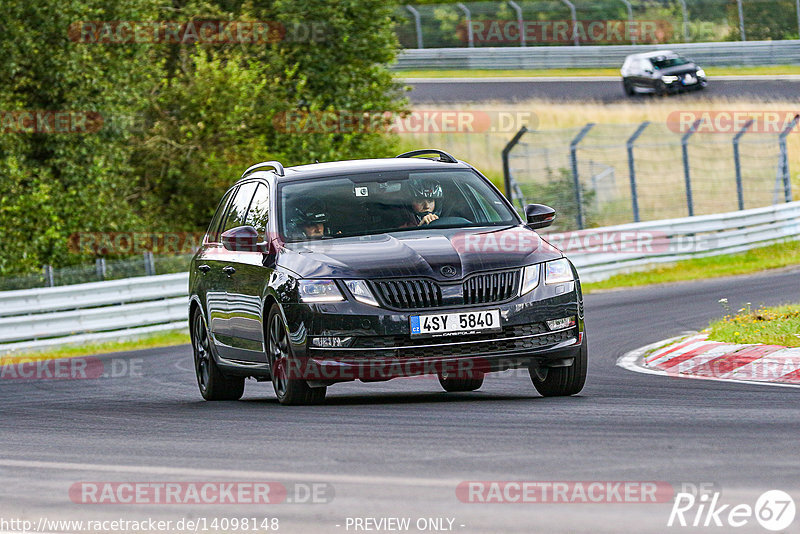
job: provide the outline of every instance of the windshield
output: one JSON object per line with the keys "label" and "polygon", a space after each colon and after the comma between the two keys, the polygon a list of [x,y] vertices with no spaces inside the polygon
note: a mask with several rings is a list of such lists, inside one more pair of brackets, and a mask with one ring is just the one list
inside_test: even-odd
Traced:
{"label": "windshield", "polygon": [[664,57],[656,58],[652,59],[653,66],[657,69],[662,69],[684,65],[691,63],[691,61],[687,59],[682,57],[677,56],[675,57]]}
{"label": "windshield", "polygon": [[280,187],[280,232],[286,242],[358,236],[426,228],[444,228],[509,225],[520,222],[516,215],[506,204],[501,196],[480,177],[472,171],[386,172],[320,179],[285,184]]}

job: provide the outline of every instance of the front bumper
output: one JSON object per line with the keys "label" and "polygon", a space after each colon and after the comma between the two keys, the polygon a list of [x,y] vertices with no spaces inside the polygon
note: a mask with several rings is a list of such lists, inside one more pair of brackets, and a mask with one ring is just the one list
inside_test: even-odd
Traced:
{"label": "front bumper", "polygon": [[[506,303],[457,308],[398,311],[374,307],[351,301],[323,304],[283,304],[296,367],[294,371],[298,378],[329,383],[358,379],[366,381],[383,380],[404,376],[443,373],[461,376],[526,367],[552,367],[569,365],[581,349],[584,338],[583,305],[578,281],[550,286],[542,284],[530,293]],[[410,316],[441,312],[473,311],[500,309],[502,332],[431,338],[411,338],[410,333]],[[351,337],[348,347],[326,348],[313,347],[310,340],[315,337]],[[576,325],[551,332],[545,321],[576,316]]]}

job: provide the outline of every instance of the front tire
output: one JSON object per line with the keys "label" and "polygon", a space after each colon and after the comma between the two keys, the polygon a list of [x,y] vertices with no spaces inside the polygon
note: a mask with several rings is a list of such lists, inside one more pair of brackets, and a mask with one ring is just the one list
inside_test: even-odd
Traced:
{"label": "front tire", "polygon": [[285,324],[277,304],[273,304],[268,315],[267,349],[273,386],[279,403],[283,405],[308,405],[321,403],[325,398],[327,387],[319,387],[311,388],[304,378],[294,378],[290,375],[298,372],[302,373],[302,367],[297,365],[291,351]]}
{"label": "front tire", "polygon": [[473,372],[467,377],[449,376],[443,373],[439,373],[438,377],[440,384],[445,391],[450,392],[468,392],[477,390],[482,386],[484,379],[484,373],[480,372]]}
{"label": "front tire", "polygon": [[541,373],[539,369],[529,369],[530,378],[535,388],[544,397],[561,396],[570,396],[578,393],[584,388],[587,372],[588,355],[586,334],[584,333],[584,338],[578,355],[572,365],[568,367],[559,367],[546,369],[546,373]]}
{"label": "front tire", "polygon": [[630,82],[626,80],[624,81],[623,82],[623,88],[625,93],[628,97],[632,97],[635,96],[636,92],[631,82]]}
{"label": "front tire", "polygon": [[192,318],[192,325],[191,334],[197,383],[204,400],[212,401],[237,400],[242,397],[246,380],[242,377],[227,377],[218,369],[211,350],[211,345],[207,327],[202,312],[197,308]]}

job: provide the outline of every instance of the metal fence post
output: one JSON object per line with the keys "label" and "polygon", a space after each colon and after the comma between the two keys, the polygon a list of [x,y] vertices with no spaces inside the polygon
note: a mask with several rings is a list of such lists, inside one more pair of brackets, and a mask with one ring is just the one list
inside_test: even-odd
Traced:
{"label": "metal fence post", "polygon": [[694,212],[691,181],[689,161],[688,150],[688,143],[689,139],[697,130],[703,119],[697,119],[692,125],[688,132],[682,136],[681,140],[683,161],[685,182],[688,213],[689,216],[693,216]]}
{"label": "metal fence post", "polygon": [[468,45],[470,48],[474,47],[474,40],[473,29],[471,23],[471,13],[469,9],[463,3],[459,2],[455,5],[464,12],[466,20],[467,27]]}
{"label": "metal fence post", "polygon": [[741,37],[741,41],[746,41],[746,33],[744,23],[744,18],[742,0],[737,0],[738,12],[740,29]]}
{"label": "metal fence post", "polygon": [[571,12],[571,16],[573,25],[573,41],[575,46],[580,46],[580,41],[577,29],[577,15],[575,5],[569,0],[561,0],[564,4],[568,6]]}
{"label": "metal fence post", "polygon": [[798,30],[800,36],[800,0],[796,0],[796,9],[798,24]]}
{"label": "metal fence post", "polygon": [[145,267],[145,276],[152,276],[156,274],[155,272],[154,257],[152,251],[145,251],[143,254],[144,263]]}
{"label": "metal fence post", "polygon": [[574,188],[575,192],[576,208],[576,220],[579,230],[584,229],[585,223],[583,211],[583,199],[578,168],[577,155],[577,149],[578,145],[596,123],[587,123],[570,144],[570,154]]}
{"label": "metal fence post", "polygon": [[791,179],[789,169],[787,146],[786,139],[789,134],[797,125],[800,120],[800,114],[797,114],[790,123],[779,136],[780,158],[779,168],[782,172],[785,201],[788,203],[792,201]]}
{"label": "metal fence post", "polygon": [[642,122],[637,129],[627,142],[627,147],[629,171],[630,187],[631,191],[632,207],[634,222],[640,222],[640,218],[638,201],[638,197],[636,185],[634,152],[634,144],[650,123],[649,121]]}
{"label": "metal fence post", "polygon": [[424,48],[423,43],[421,20],[420,14],[417,9],[410,5],[405,5],[406,9],[411,13],[414,18],[415,23],[415,27],[417,39],[417,48],[420,49]]}
{"label": "metal fence post", "polygon": [[637,44],[636,34],[633,30],[633,25],[634,21],[633,16],[632,5],[629,0],[619,0],[626,5],[628,14],[629,28],[629,33],[632,46]]}
{"label": "metal fence post", "polygon": [[96,261],[96,271],[98,279],[101,281],[105,280],[106,274],[106,263],[104,258],[97,258]]}
{"label": "metal fence post", "polygon": [[689,42],[688,19],[688,12],[686,2],[685,0],[679,0],[681,5],[683,20],[683,25],[684,41]]}
{"label": "metal fence post", "polygon": [[740,139],[755,121],[751,118],[738,133],[733,137],[733,146],[735,169],[736,176],[737,194],[739,210],[744,210],[743,184],[742,181],[740,157],[739,145]]}
{"label": "metal fence post", "polygon": [[516,2],[512,0],[508,0],[508,3],[517,14],[517,19],[519,27],[520,41],[520,47],[526,47],[526,42],[524,30],[524,22],[523,13],[521,8]]}
{"label": "metal fence post", "polygon": [[45,287],[55,287],[54,280],[54,275],[53,268],[50,264],[43,265],[43,272],[45,280]]}
{"label": "metal fence post", "polygon": [[511,150],[516,146],[524,134],[528,132],[527,127],[523,126],[521,128],[503,149],[502,152],[502,156],[505,192],[507,199],[513,204],[514,199],[512,183],[513,179],[511,175],[509,158]]}

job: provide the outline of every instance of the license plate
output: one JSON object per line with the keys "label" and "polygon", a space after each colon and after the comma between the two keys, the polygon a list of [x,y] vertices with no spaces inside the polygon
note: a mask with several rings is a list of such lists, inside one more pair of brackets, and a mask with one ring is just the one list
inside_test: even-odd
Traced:
{"label": "license plate", "polygon": [[694,77],[689,75],[684,79],[684,83],[685,85],[689,85],[697,83],[697,79]]}
{"label": "license plate", "polygon": [[412,337],[423,336],[443,336],[461,334],[485,332],[502,330],[499,310],[486,310],[480,311],[410,316],[410,332]]}

